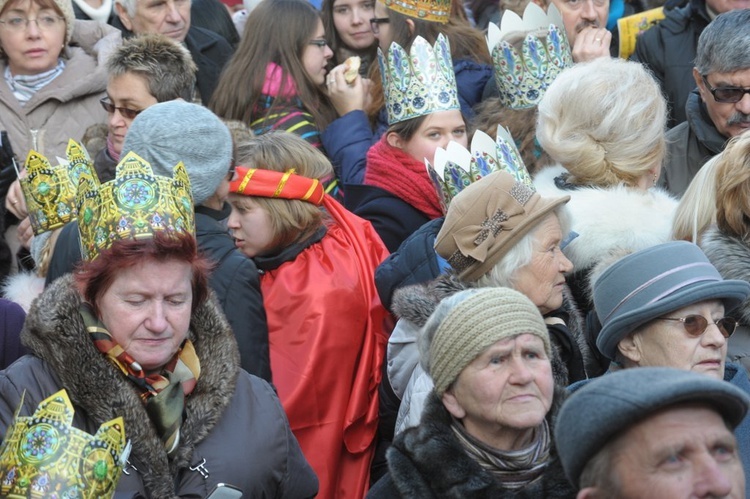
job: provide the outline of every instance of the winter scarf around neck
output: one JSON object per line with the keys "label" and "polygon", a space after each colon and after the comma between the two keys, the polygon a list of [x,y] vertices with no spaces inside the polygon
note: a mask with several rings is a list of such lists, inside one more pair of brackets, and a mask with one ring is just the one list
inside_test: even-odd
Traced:
{"label": "winter scarf around neck", "polygon": [[424,162],[418,161],[408,154],[401,150],[388,144],[384,134],[380,141],[371,147],[367,154],[367,163],[365,177],[365,184],[381,188],[399,198],[426,215],[431,219],[443,217],[443,211],[435,187],[429,177]]}
{"label": "winter scarf around neck", "polygon": [[32,97],[35,93],[55,79],[64,71],[65,63],[63,59],[59,58],[56,67],[48,71],[39,74],[31,75],[21,75],[13,76],[10,69],[10,66],[6,66],[4,76],[7,83],[12,91],[14,96],[23,107]]}

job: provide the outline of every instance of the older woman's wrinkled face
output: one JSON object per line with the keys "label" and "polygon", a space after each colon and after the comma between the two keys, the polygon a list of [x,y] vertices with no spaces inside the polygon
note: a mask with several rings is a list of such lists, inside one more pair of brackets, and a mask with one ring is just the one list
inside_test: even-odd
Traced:
{"label": "older woman's wrinkled face", "polygon": [[517,271],[513,278],[515,289],[524,294],[537,306],[543,315],[561,307],[563,299],[563,291],[565,283],[565,273],[573,271],[573,265],[561,251],[560,246],[563,236],[559,220],[557,216],[553,214],[545,218],[534,232],[533,253],[531,262]]}
{"label": "older woman's wrinkled face", "polygon": [[618,347],[621,353],[634,365],[640,367],[671,367],[693,371],[711,376],[717,379],[723,379],[727,345],[727,341],[714,323],[724,317],[724,307],[720,301],[712,300],[694,304],[664,315],[667,318],[683,318],[690,315],[700,315],[706,318],[709,324],[703,334],[697,337],[692,337],[686,332],[682,322],[656,319],[619,342]]}
{"label": "older woman's wrinkled face", "polygon": [[55,9],[48,7],[43,7],[31,0],[21,0],[10,3],[0,17],[0,46],[7,56],[10,70],[13,75],[36,75],[53,69],[57,65],[59,56],[62,51],[66,34],[66,24],[62,15]]}
{"label": "older woman's wrinkled face", "polygon": [[554,385],[550,361],[545,351],[543,341],[537,336],[530,334],[521,335],[496,342],[483,352],[462,371],[457,379],[443,396],[443,403],[451,414],[462,422],[468,433],[488,445],[503,450],[511,450],[527,445],[535,427],[542,423],[552,404]]}
{"label": "older woman's wrinkled face", "polygon": [[192,294],[192,270],[189,263],[173,260],[159,262],[149,259],[132,268],[120,272],[98,301],[99,316],[116,342],[146,371],[159,370],[174,356],[187,336],[191,316]]}

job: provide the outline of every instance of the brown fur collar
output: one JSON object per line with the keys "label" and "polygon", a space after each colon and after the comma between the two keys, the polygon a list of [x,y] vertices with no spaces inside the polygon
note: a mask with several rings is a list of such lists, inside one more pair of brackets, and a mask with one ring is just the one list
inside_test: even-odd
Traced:
{"label": "brown fur collar", "polygon": [[231,400],[239,371],[239,355],[232,331],[213,296],[192,315],[190,335],[201,363],[201,375],[193,392],[186,400],[186,416],[182,426],[180,446],[174,459],[169,461],[161,443],[132,384],[106,360],[89,339],[78,311],[81,299],[70,276],[64,276],[53,283],[32,305],[22,333],[22,341],[35,355],[45,361],[58,376],[62,386],[67,389],[72,402],[97,425],[116,417],[123,416],[127,435],[133,446],[130,461],[138,464],[138,470],[151,497],[160,498],[174,497],[174,478],[180,470],[189,465],[194,447],[208,435]]}

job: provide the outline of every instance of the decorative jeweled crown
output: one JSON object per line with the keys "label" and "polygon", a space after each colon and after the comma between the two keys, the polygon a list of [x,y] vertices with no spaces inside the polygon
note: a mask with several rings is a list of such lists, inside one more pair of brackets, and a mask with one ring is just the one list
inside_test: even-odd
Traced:
{"label": "decorative jeweled crown", "polygon": [[383,83],[389,125],[438,111],[460,109],[455,78],[448,40],[440,33],[433,48],[424,38],[418,36],[413,43],[409,54],[397,43],[392,43],[388,51],[387,60],[378,48],[378,57]]}
{"label": "decorative jeweled crown", "polygon": [[[573,62],[561,15],[554,4],[550,3],[546,14],[539,6],[531,2],[526,8],[522,19],[512,11],[504,11],[500,29],[493,23],[489,24],[487,37],[488,47],[493,59],[495,71],[495,78],[499,91],[501,103],[505,106],[514,109],[522,109],[536,106],[550,85],[563,69],[571,66]],[[524,37],[520,44],[520,51],[506,40],[512,34]]]}
{"label": "decorative jeweled crown", "polygon": [[520,154],[510,133],[503,126],[498,126],[495,140],[482,131],[476,131],[472,139],[471,152],[456,142],[451,141],[446,149],[437,148],[434,155],[434,167],[426,161],[427,171],[437,190],[445,212],[452,199],[467,186],[496,171],[505,171],[513,175],[516,180],[535,190],[530,176],[521,158]]}
{"label": "decorative jeweled crown", "polygon": [[27,175],[19,180],[25,198],[31,225],[35,235],[43,233],[63,226],[76,218],[76,193],[81,175],[88,174],[93,170],[93,164],[86,150],[77,142],[70,140],[66,149],[67,160],[57,157],[58,165],[53,166],[46,157],[33,150],[29,152],[25,165]]}
{"label": "decorative jeweled crown", "polygon": [[42,401],[31,417],[19,417],[21,403],[16,411],[13,424],[9,427],[0,449],[0,496],[14,498],[96,498],[113,496],[130,448],[126,441],[123,417],[106,422],[92,435],[73,427],[74,409],[65,390],[61,390]]}
{"label": "decorative jeweled crown", "polygon": [[90,261],[96,258],[100,252],[110,247],[116,240],[150,238],[156,231],[165,230],[194,234],[194,211],[189,178],[182,161],[174,167],[172,178],[153,174],[150,164],[133,152],[128,152],[116,166],[116,178],[101,185],[94,171],[90,176],[83,176],[77,194],[78,223],[81,240],[81,249],[83,258]]}
{"label": "decorative jeweled crown", "polygon": [[438,23],[446,23],[449,21],[451,8],[451,0],[385,0],[385,5],[390,9],[410,17]]}

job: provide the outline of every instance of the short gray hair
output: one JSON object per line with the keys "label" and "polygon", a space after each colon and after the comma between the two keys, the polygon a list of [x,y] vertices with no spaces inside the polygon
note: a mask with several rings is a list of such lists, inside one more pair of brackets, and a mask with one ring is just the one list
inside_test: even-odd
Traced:
{"label": "short gray hair", "polygon": [[136,11],[137,0],[115,0],[115,3],[120,4],[124,8],[128,15],[131,18],[135,15]]}
{"label": "short gray hair", "polygon": [[533,256],[533,245],[539,231],[539,227],[551,216],[556,216],[560,224],[564,240],[570,231],[571,224],[570,215],[566,205],[562,205],[540,220],[537,226],[522,237],[495,265],[489,272],[477,280],[476,287],[507,287],[515,289],[515,279],[518,271],[529,264]]}
{"label": "short gray hair", "polygon": [[695,67],[702,76],[713,73],[728,73],[750,68],[750,9],[738,9],[718,15],[704,30],[700,36],[697,47],[695,62]]}

